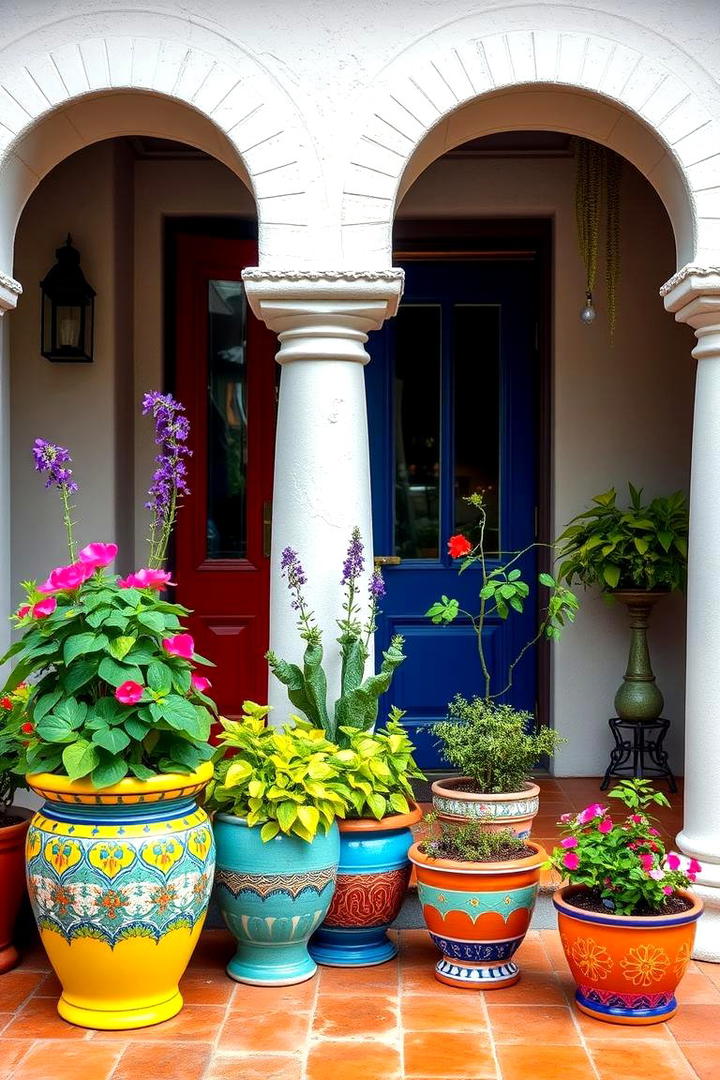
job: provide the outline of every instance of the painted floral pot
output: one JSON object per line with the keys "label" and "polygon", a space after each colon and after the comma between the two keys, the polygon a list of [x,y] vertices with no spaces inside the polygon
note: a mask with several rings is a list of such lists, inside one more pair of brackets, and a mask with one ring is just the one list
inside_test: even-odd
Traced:
{"label": "painted floral pot", "polygon": [[526,782],[522,791],[497,794],[482,794],[462,790],[462,786],[473,782],[470,777],[451,777],[432,783],[433,806],[439,818],[449,822],[481,821],[490,832],[509,828],[518,836],[525,839],[530,835],[533,821],[539,810],[539,787],[534,783]]}
{"label": "painted floral pot", "polygon": [[198,939],[208,907],[214,866],[213,836],[206,813],[195,800],[212,776],[212,764],[206,763],[190,775],[160,775],[149,781],[126,779],[112,787],[96,790],[90,783],[48,774],[29,775],[26,782],[46,803],[32,818],[27,838],[27,875],[31,902],[44,947],[63,988],[57,1010],[64,1019],[80,1026],[110,1030],[146,1027],[174,1016],[183,1007],[178,985]]}
{"label": "painted floral pot", "polygon": [[596,913],[572,906],[567,900],[584,888],[576,885],[563,887],[555,893],[553,900],[558,913],[559,932],[566,957],[577,986],[576,1003],[581,1011],[602,1021],[619,1024],[648,1025],[669,1019],[677,1010],[675,992],[690,959],[698,920],[703,910],[702,902],[690,892],[679,892],[694,905],[689,909],[676,915],[648,917]]}
{"label": "painted floral pot", "polygon": [[23,819],[15,824],[0,827],[0,921],[0,974],[9,971],[19,963],[20,955],[13,942],[13,932],[25,889],[24,859],[25,841],[32,812],[24,808],[14,806],[9,808],[8,814]]}
{"label": "painted floral pot", "polygon": [[422,811],[415,804],[409,813],[395,815],[381,819],[347,819],[338,821],[340,836],[340,858],[336,889],[328,914],[310,943],[310,953],[318,963],[330,966],[366,966],[383,963],[396,955],[398,946],[388,938],[386,931],[398,915],[406,893],[411,870],[408,853],[412,840],[411,827],[421,821]]}
{"label": "painted floral pot", "polygon": [[541,868],[547,857],[543,848],[535,842],[527,841],[535,853],[524,858],[494,863],[476,863],[432,858],[422,853],[417,843],[410,848],[409,857],[416,867],[419,899],[430,935],[443,955],[436,965],[435,975],[438,980],[452,986],[487,990],[511,985],[519,979],[520,971],[512,957],[522,942],[529,926],[537,895]]}
{"label": "painted floral pot", "polygon": [[339,831],[335,823],[326,834],[318,833],[311,844],[297,837],[280,834],[265,844],[260,840],[260,827],[248,827],[246,819],[220,813],[213,818],[217,849],[217,898],[224,920],[238,942],[236,953],[227,966],[227,974],[237,981],[258,985],[289,985],[305,981],[315,974],[318,967],[307,951],[310,937],[324,919],[334,894],[340,851]]}

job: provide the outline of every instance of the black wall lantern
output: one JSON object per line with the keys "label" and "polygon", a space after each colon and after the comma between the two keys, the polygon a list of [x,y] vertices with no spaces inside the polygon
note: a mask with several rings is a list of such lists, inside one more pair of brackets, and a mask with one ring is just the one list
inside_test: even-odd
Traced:
{"label": "black wall lantern", "polygon": [[94,303],[95,291],[86,280],[80,266],[80,253],[72,246],[70,233],[65,245],[56,250],[57,261],[41,282],[42,298],[41,325],[41,352],[44,357],[53,362],[93,362]]}

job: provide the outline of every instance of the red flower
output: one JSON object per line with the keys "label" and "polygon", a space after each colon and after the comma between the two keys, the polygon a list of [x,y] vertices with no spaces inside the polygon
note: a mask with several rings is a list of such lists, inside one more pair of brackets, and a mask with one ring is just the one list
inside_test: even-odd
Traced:
{"label": "red flower", "polygon": [[115,690],[114,696],[121,704],[134,705],[142,698],[144,691],[143,686],[132,680],[128,680]]}
{"label": "red flower", "polygon": [[168,654],[180,657],[188,660],[192,659],[194,651],[194,642],[192,636],[186,633],[182,633],[163,639],[162,643],[165,650]]}
{"label": "red flower", "polygon": [[47,617],[53,613],[57,606],[57,601],[55,597],[49,597],[35,604],[32,609],[32,616],[35,618],[42,618]]}
{"label": "red flower", "polygon": [[472,551],[472,545],[468,539],[461,534],[456,534],[448,539],[448,552],[453,559],[465,556]]}
{"label": "red flower", "polygon": [[31,722],[26,722],[21,725],[21,732],[28,734],[32,734],[34,731],[34,726]]}
{"label": "red flower", "polygon": [[191,685],[194,690],[200,693],[205,693],[206,690],[212,686],[211,682],[208,678],[194,674],[191,675]]}
{"label": "red flower", "polygon": [[2,697],[0,700],[0,705],[3,709],[10,710],[13,708],[13,704],[9,697]]}
{"label": "red flower", "polygon": [[20,607],[17,612],[16,615],[17,618],[24,618],[28,616],[31,611],[31,607],[28,603]]}
{"label": "red flower", "polygon": [[567,851],[563,857],[562,861],[564,866],[569,870],[573,871],[579,869],[580,861],[578,855],[573,851]]}

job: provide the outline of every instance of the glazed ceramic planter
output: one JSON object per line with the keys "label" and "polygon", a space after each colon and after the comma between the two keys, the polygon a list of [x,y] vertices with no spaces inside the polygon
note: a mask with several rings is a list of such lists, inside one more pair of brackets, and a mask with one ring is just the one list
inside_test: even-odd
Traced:
{"label": "glazed ceramic planter", "polygon": [[521,972],[512,957],[522,942],[528,929],[537,894],[541,867],[547,858],[546,851],[535,842],[528,841],[527,846],[533,849],[533,854],[524,858],[494,863],[476,863],[432,858],[422,853],[417,843],[410,848],[409,857],[416,867],[419,899],[430,935],[443,955],[436,965],[435,977],[447,985],[486,990],[509,986],[518,980]]}
{"label": "glazed ceramic planter", "polygon": [[10,970],[19,963],[20,956],[13,942],[13,933],[25,888],[24,855],[26,836],[32,811],[19,807],[12,806],[8,811],[9,816],[19,816],[22,820],[12,825],[0,827],[0,919],[0,974]]}
{"label": "glazed ceramic planter", "polygon": [[383,963],[396,955],[397,947],[388,937],[386,931],[398,915],[406,893],[411,869],[408,853],[412,840],[411,827],[421,821],[422,811],[414,804],[410,812],[380,819],[347,819],[338,821],[340,836],[340,858],[336,889],[328,914],[310,943],[310,953],[318,963],[331,966],[365,966]]}
{"label": "glazed ceramic planter", "polygon": [[482,794],[462,790],[463,785],[473,783],[469,777],[451,777],[432,783],[433,806],[440,819],[453,823],[461,823],[469,820],[482,822],[489,831],[498,831],[510,828],[518,837],[527,838],[530,834],[533,820],[539,809],[539,786],[527,781],[521,791],[498,794]]}
{"label": "glazed ceramic planter", "polygon": [[669,1019],[677,1010],[675,991],[691,957],[697,921],[702,912],[702,902],[690,892],[679,892],[693,903],[691,908],[678,914],[653,917],[602,914],[575,907],[566,901],[583,890],[583,886],[566,886],[555,893],[553,900],[558,913],[559,932],[567,960],[576,983],[576,1004],[581,1011],[602,1021],[619,1024],[648,1025]]}
{"label": "glazed ceramic planter", "polygon": [[237,981],[259,985],[291,985],[312,978],[318,967],[308,952],[308,941],[325,917],[334,893],[340,852],[339,832],[335,823],[326,834],[318,833],[311,844],[295,836],[280,834],[267,843],[261,841],[259,827],[248,827],[246,820],[229,814],[215,814],[214,826],[217,848],[217,898],[224,920],[238,942],[237,952],[227,965],[227,973]]}
{"label": "glazed ceramic planter", "polygon": [[26,782],[45,802],[30,823],[27,840],[27,872],[30,897],[44,947],[63,988],[57,1010],[64,1019],[81,1026],[110,1030],[149,1026],[174,1016],[183,1006],[178,984],[190,959],[207,912],[214,866],[213,836],[206,813],[195,800],[212,776],[212,764],[206,763],[190,775],[160,775],[149,781],[126,779],[112,787],[96,790],[90,783],[48,774],[29,775]]}

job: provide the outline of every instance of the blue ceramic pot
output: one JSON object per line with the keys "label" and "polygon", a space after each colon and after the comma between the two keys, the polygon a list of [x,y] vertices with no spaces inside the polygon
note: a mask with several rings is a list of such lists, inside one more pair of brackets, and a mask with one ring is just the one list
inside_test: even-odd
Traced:
{"label": "blue ceramic pot", "polygon": [[312,978],[317,968],[307,949],[308,940],[325,916],[334,893],[340,849],[339,833],[335,823],[326,835],[319,833],[310,844],[297,837],[280,834],[266,844],[261,841],[259,827],[248,827],[245,819],[222,813],[215,815],[214,828],[217,850],[216,876],[217,898],[224,920],[238,942],[237,952],[227,966],[228,975],[237,981],[259,985],[290,985]]}
{"label": "blue ceramic pot", "polygon": [[421,818],[422,811],[415,805],[409,813],[390,816],[379,821],[372,819],[340,820],[340,861],[335,895],[325,920],[313,937],[310,946],[311,956],[320,964],[331,966],[367,966],[383,963],[396,955],[397,947],[388,937],[386,931],[398,914],[406,893],[411,869],[408,852],[413,839],[411,829]]}

